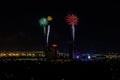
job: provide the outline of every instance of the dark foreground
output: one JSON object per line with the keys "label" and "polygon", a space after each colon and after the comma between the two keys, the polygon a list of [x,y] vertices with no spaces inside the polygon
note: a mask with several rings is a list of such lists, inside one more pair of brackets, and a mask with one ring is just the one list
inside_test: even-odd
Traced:
{"label": "dark foreground", "polygon": [[88,61],[74,61],[60,64],[48,63],[30,62],[31,61],[23,62],[18,62],[20,61],[14,62],[0,62],[0,80],[120,80],[120,60],[118,59],[112,59],[112,60]]}

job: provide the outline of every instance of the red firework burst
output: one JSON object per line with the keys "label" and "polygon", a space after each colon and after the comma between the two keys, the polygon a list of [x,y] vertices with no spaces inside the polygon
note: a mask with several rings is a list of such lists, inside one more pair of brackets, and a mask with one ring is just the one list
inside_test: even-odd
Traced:
{"label": "red firework burst", "polygon": [[74,24],[75,25],[77,25],[78,21],[78,17],[76,15],[72,14],[68,14],[65,18],[65,19],[68,24],[69,26],[70,24],[70,26]]}

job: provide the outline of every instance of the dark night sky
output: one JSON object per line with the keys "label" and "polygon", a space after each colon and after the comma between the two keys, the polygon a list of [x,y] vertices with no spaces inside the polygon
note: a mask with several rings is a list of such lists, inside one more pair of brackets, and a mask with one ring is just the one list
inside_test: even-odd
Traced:
{"label": "dark night sky", "polygon": [[68,26],[64,19],[64,18],[67,14],[68,13],[75,13],[79,18],[80,19],[78,24],[76,27],[76,46],[80,49],[87,49],[106,50],[112,49],[119,50],[120,52],[120,40],[119,36],[120,32],[119,30],[120,24],[119,25],[120,19],[120,6],[118,2],[114,0],[115,1],[95,0],[96,1],[90,0],[63,0],[57,1],[59,0],[54,1],[50,0],[43,0],[45,1],[40,0],[39,2],[21,2],[9,3],[4,3],[4,5],[0,7],[1,8],[0,17],[0,47],[1,49],[10,48],[27,48],[31,47],[38,48],[42,46],[44,42],[43,30],[42,29],[39,25],[38,23],[38,19],[44,16],[46,16],[51,15],[53,18],[53,22],[52,20],[51,24],[50,43],[54,42],[58,43],[59,47],[66,47],[68,43],[72,41],[71,30],[70,26]]}

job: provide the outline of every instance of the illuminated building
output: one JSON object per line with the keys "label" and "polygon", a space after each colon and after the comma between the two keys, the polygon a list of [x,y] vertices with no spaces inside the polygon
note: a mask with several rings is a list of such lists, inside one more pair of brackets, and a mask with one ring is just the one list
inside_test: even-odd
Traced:
{"label": "illuminated building", "polygon": [[45,53],[42,51],[16,51],[10,52],[11,51],[7,52],[0,52],[0,60],[40,60],[41,58],[45,58]]}

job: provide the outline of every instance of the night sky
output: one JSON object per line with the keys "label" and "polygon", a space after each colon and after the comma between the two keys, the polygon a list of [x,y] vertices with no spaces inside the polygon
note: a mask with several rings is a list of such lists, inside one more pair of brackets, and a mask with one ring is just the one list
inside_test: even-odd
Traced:
{"label": "night sky", "polygon": [[68,13],[72,13],[76,14],[79,18],[79,22],[77,26],[76,27],[76,47],[80,50],[84,49],[85,50],[89,49],[102,50],[104,51],[109,50],[120,51],[120,40],[119,36],[120,32],[119,26],[120,28],[120,6],[118,2],[114,0],[115,1],[109,0],[110,1],[100,0],[94,0],[96,1],[90,0],[59,0],[54,1],[50,0],[41,0],[38,2],[29,2],[16,2],[12,3],[12,2],[3,3],[3,4],[0,8],[1,9],[0,14],[0,49],[20,49],[39,48],[43,46],[45,42],[44,36],[43,33],[43,29],[39,26],[38,19],[42,17],[46,17],[49,15],[53,17],[53,21],[49,24],[51,24],[50,40],[50,44],[55,43],[57,43],[59,48],[65,48],[69,45],[68,44],[72,42],[72,37],[71,30],[70,26],[68,26],[64,19],[65,17]]}

